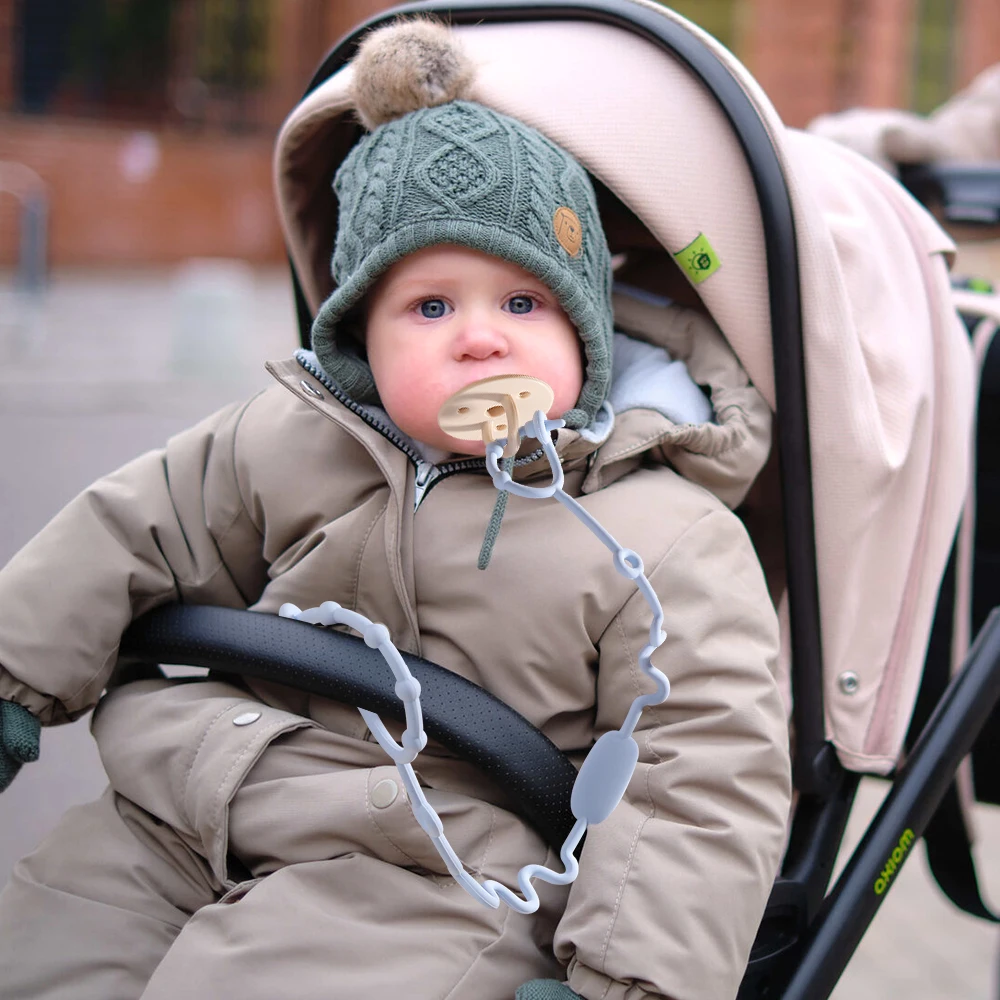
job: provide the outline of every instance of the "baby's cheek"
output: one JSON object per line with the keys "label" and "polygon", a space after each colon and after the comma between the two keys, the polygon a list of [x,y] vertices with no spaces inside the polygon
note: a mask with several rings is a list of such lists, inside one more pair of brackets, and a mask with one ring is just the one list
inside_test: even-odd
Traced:
{"label": "baby's cheek", "polygon": [[396,378],[391,379],[385,387],[379,386],[380,397],[391,418],[408,435],[422,441],[428,441],[428,435],[439,433],[436,418],[440,405],[432,389],[416,370],[410,376],[400,372]]}
{"label": "baby's cheek", "polygon": [[548,415],[551,419],[558,417],[574,407],[578,401],[583,382],[582,366],[570,359],[553,370],[552,385],[554,393],[554,403]]}

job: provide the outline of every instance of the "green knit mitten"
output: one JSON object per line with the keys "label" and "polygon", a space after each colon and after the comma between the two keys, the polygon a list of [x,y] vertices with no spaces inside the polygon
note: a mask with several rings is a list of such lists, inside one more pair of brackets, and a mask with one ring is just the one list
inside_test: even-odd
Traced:
{"label": "green knit mitten", "polygon": [[536,979],[528,982],[519,987],[516,992],[515,1000],[584,1000],[570,988],[568,984],[549,979]]}
{"label": "green knit mitten", "polygon": [[23,763],[37,760],[39,753],[40,724],[37,718],[19,704],[8,701],[0,701],[0,791],[6,789],[13,780]]}

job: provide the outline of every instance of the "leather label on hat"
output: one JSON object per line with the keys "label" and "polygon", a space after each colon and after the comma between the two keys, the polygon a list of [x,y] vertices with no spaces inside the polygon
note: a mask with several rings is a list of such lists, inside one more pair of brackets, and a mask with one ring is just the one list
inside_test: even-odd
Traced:
{"label": "leather label on hat", "polygon": [[575,212],[567,206],[561,206],[554,212],[553,225],[556,239],[567,253],[574,257],[578,256],[581,249],[583,236],[581,223]]}

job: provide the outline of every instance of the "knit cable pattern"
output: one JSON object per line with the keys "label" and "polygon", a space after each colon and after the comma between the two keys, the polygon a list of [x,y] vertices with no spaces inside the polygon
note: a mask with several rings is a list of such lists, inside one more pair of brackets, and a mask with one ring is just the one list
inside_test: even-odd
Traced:
{"label": "knit cable pattern", "polygon": [[[359,403],[378,400],[370,370],[355,350],[337,340],[337,324],[390,264],[423,247],[447,242],[464,245],[513,262],[538,277],[555,294],[582,338],[587,360],[584,385],[575,408],[563,416],[570,428],[589,424],[606,398],[610,383],[612,326],[610,257],[590,181],[579,163],[552,141],[528,125],[471,101],[455,101],[430,108],[422,108],[382,125],[360,140],[339,168],[334,185],[339,203],[339,222],[331,269],[337,288],[319,310],[312,333],[314,351],[327,374]],[[558,241],[554,219],[559,208],[569,208],[580,220],[583,240],[575,256]]]}

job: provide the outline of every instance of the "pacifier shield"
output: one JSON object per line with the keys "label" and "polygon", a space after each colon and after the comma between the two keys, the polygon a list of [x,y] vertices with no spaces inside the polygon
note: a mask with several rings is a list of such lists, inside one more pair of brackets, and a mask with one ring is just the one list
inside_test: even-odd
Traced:
{"label": "pacifier shield", "polygon": [[439,411],[437,424],[446,434],[461,440],[482,440],[486,444],[506,438],[503,456],[510,457],[516,454],[520,443],[517,431],[540,410],[546,414],[554,401],[554,390],[541,379],[530,376],[511,374],[495,376],[473,382],[459,390],[446,400]]}

